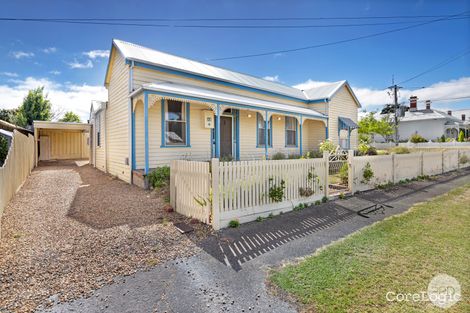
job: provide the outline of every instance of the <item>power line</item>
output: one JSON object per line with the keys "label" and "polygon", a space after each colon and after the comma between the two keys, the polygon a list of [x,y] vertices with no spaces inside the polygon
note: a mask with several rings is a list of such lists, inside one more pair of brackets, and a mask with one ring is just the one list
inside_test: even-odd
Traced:
{"label": "power line", "polygon": [[[295,21],[318,20],[357,20],[380,19],[404,19],[427,18],[442,18],[455,16],[459,14],[454,14],[452,15],[405,15],[383,16],[354,16],[332,17],[277,17],[267,18],[263,17],[243,18],[37,18],[33,20],[53,20],[58,21],[58,20],[77,21],[167,21],[165,22],[172,21]],[[14,18],[0,17],[0,19],[17,20],[32,20],[31,18]]]}
{"label": "power line", "polygon": [[442,21],[445,21],[451,18],[463,15],[470,11],[465,11],[465,12],[458,14],[445,18],[441,18],[400,28],[398,28],[386,31],[361,36],[348,39],[320,44],[290,49],[286,49],[280,50],[261,53],[242,55],[210,59],[210,61],[217,61],[233,59],[237,59],[257,57],[271,55],[308,50],[323,47],[336,45],[360,40],[397,32],[422,26]]}
{"label": "power line", "polygon": [[[165,24],[143,23],[146,19],[136,20],[140,23],[119,22],[120,19],[111,20],[105,19],[52,19],[30,18],[0,18],[0,21],[9,22],[29,22],[52,23],[96,25],[121,26],[144,27],[171,28],[191,28],[214,29],[297,29],[320,28],[352,27],[376,26],[387,25],[408,24],[422,21],[406,21],[386,22],[364,23],[333,24],[313,25],[211,25],[185,24],[181,25],[175,24]],[[455,17],[446,20],[462,20],[470,18],[469,14],[464,16]],[[129,19],[126,21],[132,21],[135,19]]]}
{"label": "power line", "polygon": [[466,55],[470,54],[470,48],[469,48],[458,54],[439,63],[420,73],[414,76],[399,83],[399,84],[403,84],[422,76],[426,74],[436,70],[443,67],[448,64],[453,62],[465,56]]}
{"label": "power line", "polygon": [[[444,101],[461,100],[470,99],[470,95],[466,96],[457,97],[447,98],[427,99],[435,102]],[[427,100],[425,100],[418,100],[418,102],[423,102]]]}

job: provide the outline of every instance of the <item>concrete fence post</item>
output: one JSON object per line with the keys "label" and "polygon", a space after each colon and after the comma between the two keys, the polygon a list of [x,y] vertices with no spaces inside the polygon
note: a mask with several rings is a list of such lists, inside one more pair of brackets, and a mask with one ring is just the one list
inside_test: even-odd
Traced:
{"label": "concrete fence post", "polygon": [[328,197],[329,191],[329,152],[325,151],[323,153],[323,159],[325,166],[325,181],[324,196],[327,197]]}
{"label": "concrete fence post", "polygon": [[420,175],[423,176],[424,176],[424,153],[422,150],[420,153]]}
{"label": "concrete fence post", "polygon": [[220,230],[220,214],[219,203],[220,205],[219,196],[219,159],[214,157],[211,161],[211,176],[212,198],[212,226],[214,230]]}
{"label": "concrete fence post", "polygon": [[394,185],[396,181],[395,176],[395,153],[391,153],[392,167],[392,182]]}
{"label": "concrete fence post", "polygon": [[444,172],[445,156],[445,150],[442,150],[441,157],[441,174],[445,173]]}
{"label": "concrete fence post", "polygon": [[460,169],[460,149],[457,149],[457,169]]}
{"label": "concrete fence post", "polygon": [[352,192],[350,193],[355,194],[354,181],[354,165],[353,161],[354,155],[354,150],[348,150],[348,161],[347,159],[348,165],[348,189]]}

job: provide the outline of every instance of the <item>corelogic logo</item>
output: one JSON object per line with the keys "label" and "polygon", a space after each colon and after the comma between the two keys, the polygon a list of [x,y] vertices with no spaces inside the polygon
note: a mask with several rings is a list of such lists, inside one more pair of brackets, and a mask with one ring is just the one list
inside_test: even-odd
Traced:
{"label": "corelogic logo", "polygon": [[429,301],[438,307],[446,309],[457,303],[461,298],[461,287],[458,281],[453,277],[446,274],[438,274],[429,282],[427,292],[423,291],[418,293],[398,293],[390,291],[386,294],[387,301],[405,302],[414,301],[412,302]]}

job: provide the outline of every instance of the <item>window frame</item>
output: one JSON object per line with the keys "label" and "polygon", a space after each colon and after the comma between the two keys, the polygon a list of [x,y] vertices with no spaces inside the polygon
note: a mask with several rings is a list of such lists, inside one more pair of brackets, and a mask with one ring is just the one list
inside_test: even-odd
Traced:
{"label": "window frame", "polygon": [[[289,116],[285,116],[285,147],[298,147],[298,121],[295,117]],[[295,134],[294,138],[295,142],[294,144],[289,144],[288,141],[289,135],[288,137],[288,132],[294,132]],[[288,129],[288,119],[292,119],[294,121],[293,126],[294,124],[294,129]]]}
{"label": "window frame", "polygon": [[[259,122],[261,118],[263,121],[263,126],[265,123],[264,119],[261,114],[257,112],[256,127],[256,147],[259,148],[264,148],[266,144],[261,144],[259,139],[259,133],[260,127]],[[272,117],[272,115],[268,122],[268,148],[272,148],[273,144],[273,140],[272,136],[273,132]],[[265,138],[265,131],[264,134],[263,138]],[[264,129],[264,126],[263,127],[262,129]]]}
{"label": "window frame", "polygon": [[96,141],[96,145],[97,147],[101,147],[101,112],[99,112],[95,114],[95,123]]}
{"label": "window frame", "polygon": [[[166,99],[162,99],[161,104],[161,130],[162,134],[161,139],[161,148],[172,148],[191,147],[190,142],[190,103],[180,100]],[[185,124],[184,129],[185,138],[185,142],[181,144],[172,144],[167,142],[167,135],[166,137],[167,129],[167,122],[172,122],[183,123]],[[168,105],[169,101],[173,101],[181,103],[183,117],[185,119],[180,121],[178,120],[168,120],[167,117],[168,109]]]}

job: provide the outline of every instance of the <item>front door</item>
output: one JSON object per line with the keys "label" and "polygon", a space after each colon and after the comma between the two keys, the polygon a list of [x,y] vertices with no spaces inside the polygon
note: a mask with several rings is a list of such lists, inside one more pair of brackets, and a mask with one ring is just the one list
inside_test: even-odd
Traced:
{"label": "front door", "polygon": [[220,119],[220,157],[223,158],[223,157],[227,157],[231,158],[232,156],[232,117],[225,116],[221,116]]}

